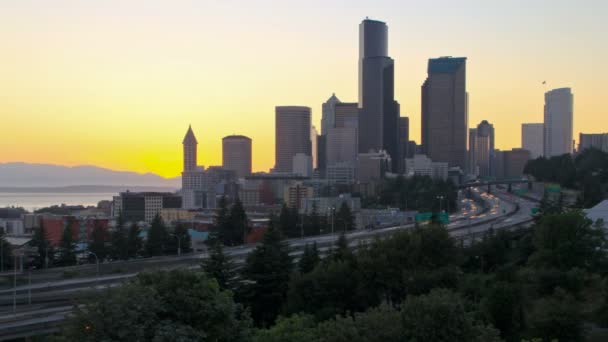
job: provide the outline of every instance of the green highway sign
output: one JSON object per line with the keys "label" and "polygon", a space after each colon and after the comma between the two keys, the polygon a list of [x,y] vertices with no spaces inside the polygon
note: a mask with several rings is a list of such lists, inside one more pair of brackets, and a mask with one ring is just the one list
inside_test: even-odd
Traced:
{"label": "green highway sign", "polygon": [[427,212],[423,213],[417,213],[415,216],[415,218],[416,222],[427,221],[431,219],[432,217],[432,213],[430,212]]}
{"label": "green highway sign", "polygon": [[535,207],[531,208],[531,214],[534,215],[538,213],[539,212],[539,208]]}
{"label": "green highway sign", "polygon": [[444,212],[443,212],[439,214],[439,222],[443,223],[444,224],[448,224],[449,222],[449,217],[448,213]]}

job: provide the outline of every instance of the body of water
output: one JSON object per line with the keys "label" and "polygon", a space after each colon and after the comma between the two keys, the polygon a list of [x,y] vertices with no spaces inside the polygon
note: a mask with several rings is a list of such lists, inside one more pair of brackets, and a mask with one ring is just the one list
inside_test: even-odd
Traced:
{"label": "body of water", "polygon": [[0,208],[10,206],[22,207],[31,212],[37,209],[54,205],[59,205],[63,204],[70,205],[96,206],[99,201],[104,200],[111,200],[117,193],[71,193],[67,192],[53,193],[49,192],[31,193],[0,192]]}

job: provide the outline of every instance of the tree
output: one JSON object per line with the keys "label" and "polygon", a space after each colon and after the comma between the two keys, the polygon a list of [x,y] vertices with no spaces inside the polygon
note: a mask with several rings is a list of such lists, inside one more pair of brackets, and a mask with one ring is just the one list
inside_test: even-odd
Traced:
{"label": "tree", "polygon": [[229,224],[226,230],[222,232],[223,239],[225,244],[232,246],[244,243],[249,230],[246,213],[243,206],[241,201],[237,199],[231,208],[228,218]]}
{"label": "tree", "polygon": [[224,253],[222,243],[216,239],[211,243],[208,256],[208,257],[202,260],[202,268],[208,276],[216,279],[221,289],[234,289],[236,273],[235,270],[235,266],[231,258]]}
{"label": "tree", "polygon": [[283,235],[289,237],[287,238],[292,238],[300,236],[300,233],[298,229],[298,214],[295,208],[289,208],[284,202],[280,211],[279,220],[279,229]]}
{"label": "tree", "polygon": [[215,223],[211,233],[210,239],[218,238],[224,241],[224,232],[230,231],[229,211],[226,197],[222,196],[219,201],[217,213],[215,217]]}
{"label": "tree", "polygon": [[10,244],[6,241],[5,236],[4,229],[0,228],[0,263],[0,267],[3,271],[4,270],[11,268],[11,262],[12,254],[11,252],[12,248]]}
{"label": "tree", "polygon": [[490,323],[495,327],[501,331],[502,337],[510,341],[519,341],[521,331],[524,325],[524,305],[521,290],[517,285],[504,282],[496,282],[489,288],[488,292],[484,297],[481,304],[482,310]]}
{"label": "tree", "polygon": [[45,230],[42,220],[39,228],[34,230],[34,234],[30,242],[30,246],[36,248],[37,252],[32,261],[32,265],[38,268],[46,268],[53,264],[54,256],[54,250],[50,243],[47,239]]}
{"label": "tree", "polygon": [[304,221],[304,235],[308,236],[319,235],[322,230],[323,230],[323,226],[321,218],[318,212],[316,203],[313,203],[311,213],[305,216]]}
{"label": "tree", "polygon": [[165,226],[160,216],[157,214],[154,218],[148,231],[148,235],[145,246],[145,249],[148,256],[158,256],[163,255],[168,234]]}
{"label": "tree", "polygon": [[335,243],[334,249],[332,251],[332,259],[335,260],[350,262],[353,261],[354,257],[352,252],[348,244],[348,241],[343,231],[339,236]]}
{"label": "tree", "polygon": [[140,236],[140,230],[136,223],[132,223],[129,229],[127,239],[127,254],[129,258],[133,258],[137,257],[142,249],[143,244],[142,240]]}
{"label": "tree", "polygon": [[305,245],[302,256],[298,262],[298,267],[301,274],[312,272],[311,271],[319,264],[320,260],[319,252],[317,247],[316,240],[311,247],[308,243]]}
{"label": "tree", "polygon": [[181,248],[181,253],[187,253],[191,252],[191,239],[187,228],[183,224],[179,223],[174,228],[172,233],[166,233],[166,240],[163,244],[165,254],[178,254],[178,248]]}
{"label": "tree", "polygon": [[96,222],[91,235],[92,235],[91,240],[88,247],[89,251],[96,256],[99,262],[103,261],[107,256],[107,252],[106,243],[107,233],[105,229],[103,228]]}
{"label": "tree", "polygon": [[239,341],[248,341],[251,334],[251,322],[246,313],[239,305],[235,304],[230,293],[220,290],[216,282],[206,277],[204,273],[185,270],[175,270],[170,272],[160,271],[140,274],[132,281],[119,287],[105,290],[103,294],[86,303],[84,307],[75,306],[75,314],[68,322],[62,334],[66,341],[216,341],[220,342]]}
{"label": "tree", "polygon": [[529,317],[529,323],[532,332],[532,336],[539,337],[549,341],[555,339],[559,341],[584,341],[584,337],[583,316],[582,317],[579,303],[570,295],[558,288],[553,295],[548,297],[543,298],[535,302],[533,309]]}
{"label": "tree", "polygon": [[342,203],[336,217],[336,222],[335,222],[337,230],[347,231],[354,230],[355,228],[354,218],[351,212],[350,207],[345,203],[347,202],[342,202]]}
{"label": "tree", "polygon": [[113,260],[118,260],[120,259],[125,260],[129,257],[127,244],[128,240],[127,233],[124,228],[124,219],[121,211],[119,214],[114,231],[111,234],[110,241],[111,239],[110,256]]}
{"label": "tree", "polygon": [[477,321],[466,311],[464,302],[460,296],[450,291],[442,289],[432,290],[428,295],[407,298],[402,307],[402,321],[405,341],[463,341],[500,341],[497,331],[491,327],[486,326]]}
{"label": "tree", "polygon": [[240,292],[241,296],[251,309],[252,316],[255,322],[260,325],[266,326],[273,322],[277,316],[281,307],[285,300],[292,268],[292,259],[289,253],[289,247],[283,240],[281,233],[271,224],[269,228],[263,237],[262,241],[247,257],[246,261],[242,274],[244,285]]}
{"label": "tree", "polygon": [[554,268],[565,271],[575,268],[579,268],[592,271],[600,269],[606,265],[607,259],[606,249],[607,245],[605,231],[601,228],[593,226],[592,222],[579,211],[570,211],[562,214],[551,214],[543,216],[541,220],[534,228],[534,243],[536,251],[531,258],[532,264],[540,268]]}
{"label": "tree", "polygon": [[77,259],[76,254],[76,246],[73,240],[72,233],[71,229],[67,226],[63,231],[62,237],[59,246],[59,257],[57,261],[58,265],[65,266],[70,266],[76,264]]}

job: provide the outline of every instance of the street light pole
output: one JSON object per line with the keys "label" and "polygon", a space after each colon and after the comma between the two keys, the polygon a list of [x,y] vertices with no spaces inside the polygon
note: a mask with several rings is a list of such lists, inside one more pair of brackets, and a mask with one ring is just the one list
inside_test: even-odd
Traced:
{"label": "street light pole", "polygon": [[334,212],[335,208],[333,206],[331,209],[331,227],[332,235],[334,235]]}

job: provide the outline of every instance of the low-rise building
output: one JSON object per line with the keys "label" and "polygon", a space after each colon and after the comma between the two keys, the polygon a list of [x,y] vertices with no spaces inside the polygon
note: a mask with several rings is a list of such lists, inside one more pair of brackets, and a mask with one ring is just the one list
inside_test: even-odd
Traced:
{"label": "low-rise building", "polygon": [[182,197],[176,194],[165,192],[128,192],[123,192],[118,196],[114,196],[113,217],[118,217],[120,214],[126,222],[139,222],[144,221],[150,223],[154,218],[163,209],[173,209],[182,208]]}
{"label": "low-rise building", "polygon": [[284,188],[284,193],[283,198],[284,202],[288,207],[293,208],[301,208],[303,199],[312,197],[314,192],[313,187],[303,185],[301,182],[297,182],[297,183],[289,185]]}
{"label": "low-rise building", "polygon": [[438,179],[445,180],[448,178],[448,163],[444,162],[434,162],[429,158],[426,155],[418,154],[411,158],[405,158],[405,173],[406,177],[421,176],[428,176],[434,179]]}

